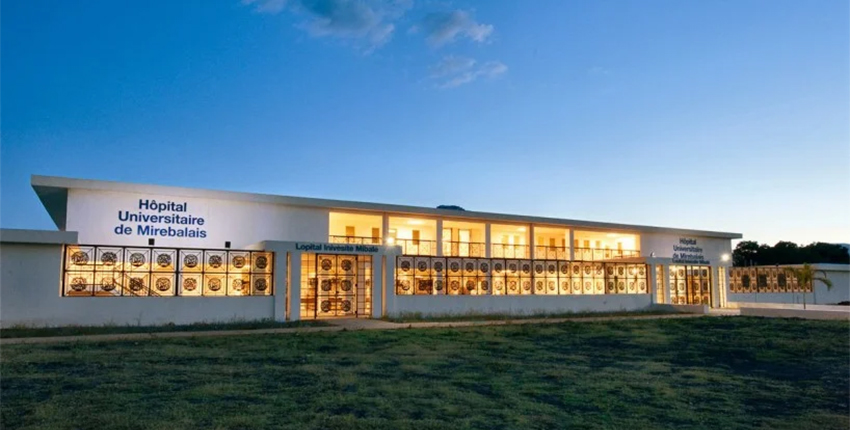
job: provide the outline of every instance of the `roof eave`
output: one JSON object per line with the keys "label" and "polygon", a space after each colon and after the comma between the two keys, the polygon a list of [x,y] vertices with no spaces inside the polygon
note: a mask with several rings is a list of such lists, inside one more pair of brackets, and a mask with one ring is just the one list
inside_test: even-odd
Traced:
{"label": "roof eave", "polygon": [[740,233],[723,232],[599,222],[555,218],[444,209],[388,204],[262,194],[141,184],[130,184],[112,181],[91,180],[48,176],[33,175],[31,183],[59,229],[64,229],[67,203],[67,190],[73,188],[106,191],[145,193],[161,193],[176,196],[244,201],[330,209],[417,215],[427,215],[458,219],[473,219],[512,223],[530,223],[577,227],[594,230],[611,229],[647,233],[657,233],[678,234],[729,239],[739,239],[743,237]]}

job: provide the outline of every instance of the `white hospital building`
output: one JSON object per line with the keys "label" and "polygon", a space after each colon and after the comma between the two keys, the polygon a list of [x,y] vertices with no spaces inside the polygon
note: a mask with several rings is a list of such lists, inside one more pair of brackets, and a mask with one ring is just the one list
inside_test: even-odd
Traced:
{"label": "white hospital building", "polygon": [[[752,301],[740,275],[730,277],[731,240],[743,237],[737,233],[645,226],[384,204],[195,189],[33,175],[31,185],[57,227],[58,231],[2,230],[2,244],[2,325],[153,324],[265,319],[288,320],[347,317],[372,318],[398,314],[529,313],[642,310],[658,305],[723,307],[730,301]],[[799,292],[790,280],[782,280],[782,293]],[[776,273],[770,282],[778,283],[782,274]],[[753,286],[762,282],[754,272]]]}

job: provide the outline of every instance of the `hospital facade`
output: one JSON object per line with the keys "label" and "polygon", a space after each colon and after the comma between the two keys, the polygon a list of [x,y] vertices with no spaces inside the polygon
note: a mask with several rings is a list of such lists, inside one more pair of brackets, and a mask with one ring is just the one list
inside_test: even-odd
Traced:
{"label": "hospital facade", "polygon": [[[644,310],[660,305],[720,308],[742,291],[730,275],[731,240],[743,237],[735,233],[585,221],[434,208],[221,191],[33,175],[31,185],[58,229],[54,231],[3,230],[3,325],[122,324],[183,323],[264,319],[376,318],[411,313],[428,315],[499,313],[513,314]],[[17,286],[24,277],[28,286]]]}

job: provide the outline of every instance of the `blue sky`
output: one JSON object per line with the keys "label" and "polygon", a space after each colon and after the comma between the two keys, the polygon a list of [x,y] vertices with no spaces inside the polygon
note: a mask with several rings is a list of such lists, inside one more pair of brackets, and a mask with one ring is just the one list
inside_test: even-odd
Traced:
{"label": "blue sky", "polygon": [[7,228],[55,228],[29,185],[29,175],[38,174],[428,206],[454,204],[476,210],[739,232],[749,239],[772,243],[778,240],[850,242],[850,27],[847,1],[719,0],[512,1],[342,0],[166,1],[67,1],[4,0],[0,25],[0,105],[0,225]]}

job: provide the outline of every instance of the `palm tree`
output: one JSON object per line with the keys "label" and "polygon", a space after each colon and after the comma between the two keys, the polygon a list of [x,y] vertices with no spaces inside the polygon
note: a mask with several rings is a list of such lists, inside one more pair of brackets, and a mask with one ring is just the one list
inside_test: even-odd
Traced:
{"label": "palm tree", "polygon": [[803,301],[804,309],[806,308],[805,291],[811,290],[814,294],[814,282],[819,281],[826,285],[828,291],[831,289],[833,285],[831,281],[827,278],[826,271],[815,269],[808,263],[804,263],[803,266],[798,268],[790,267],[785,268],[786,273],[793,276],[797,279],[798,286],[802,287],[803,293]]}

